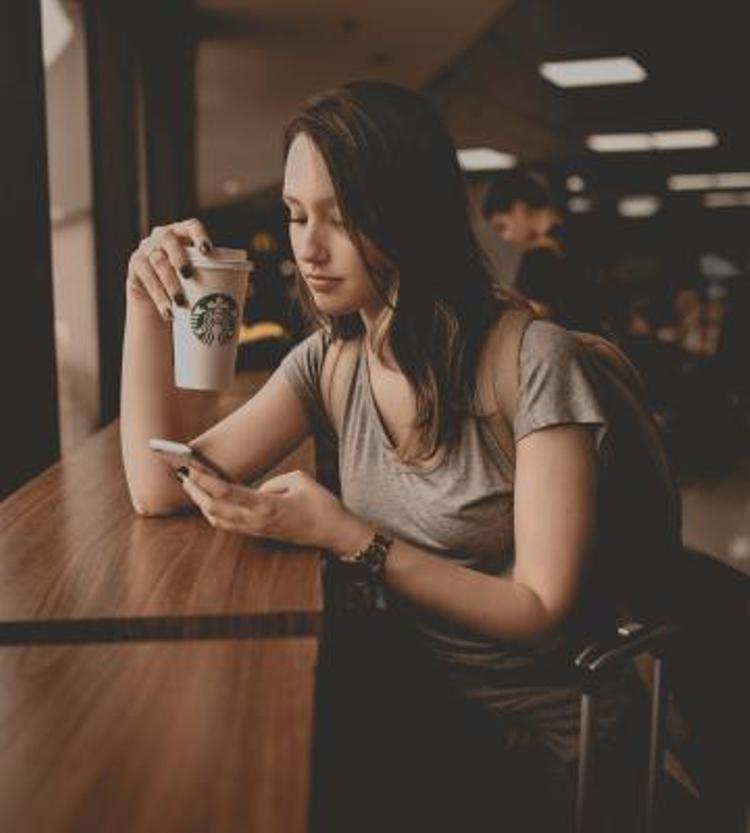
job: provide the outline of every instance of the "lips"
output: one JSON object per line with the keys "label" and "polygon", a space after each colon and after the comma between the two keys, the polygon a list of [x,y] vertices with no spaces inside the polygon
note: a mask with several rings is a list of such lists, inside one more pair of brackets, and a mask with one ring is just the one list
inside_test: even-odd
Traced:
{"label": "lips", "polygon": [[307,275],[306,278],[309,288],[316,293],[329,293],[335,291],[343,279],[324,276],[315,276]]}

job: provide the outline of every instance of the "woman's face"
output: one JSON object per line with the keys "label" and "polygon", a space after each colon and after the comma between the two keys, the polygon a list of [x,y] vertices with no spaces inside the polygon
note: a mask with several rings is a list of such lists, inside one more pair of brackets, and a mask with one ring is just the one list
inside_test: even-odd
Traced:
{"label": "woman's face", "polygon": [[311,140],[304,134],[298,134],[291,144],[286,162],[283,193],[283,198],[290,211],[290,241],[297,265],[318,309],[324,314],[336,316],[360,312],[366,320],[374,320],[384,305],[376,292],[362,258],[343,225],[342,216],[337,204],[334,189],[324,161]]}

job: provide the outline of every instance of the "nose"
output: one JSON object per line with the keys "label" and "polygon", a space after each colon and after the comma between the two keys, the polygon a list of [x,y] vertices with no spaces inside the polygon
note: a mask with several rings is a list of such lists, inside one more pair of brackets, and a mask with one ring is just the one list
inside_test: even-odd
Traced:
{"label": "nose", "polygon": [[306,224],[300,228],[296,237],[296,254],[298,261],[311,265],[317,265],[326,262],[329,256],[328,249],[321,225],[309,219]]}

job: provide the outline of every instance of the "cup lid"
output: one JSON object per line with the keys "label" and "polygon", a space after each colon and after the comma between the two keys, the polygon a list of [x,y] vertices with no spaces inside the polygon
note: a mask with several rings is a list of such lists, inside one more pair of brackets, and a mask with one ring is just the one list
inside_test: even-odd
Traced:
{"label": "cup lid", "polygon": [[207,268],[243,268],[252,269],[252,265],[248,258],[247,252],[242,249],[238,249],[215,247],[209,255],[204,255],[194,246],[186,246],[185,251],[192,265]]}

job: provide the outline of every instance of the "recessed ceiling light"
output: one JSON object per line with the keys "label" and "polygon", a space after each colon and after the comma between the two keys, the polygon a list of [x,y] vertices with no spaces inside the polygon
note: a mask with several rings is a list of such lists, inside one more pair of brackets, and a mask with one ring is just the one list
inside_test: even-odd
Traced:
{"label": "recessed ceiling light", "polygon": [[513,167],[517,164],[517,160],[515,156],[488,148],[471,148],[458,150],[457,154],[459,163],[462,169],[468,171],[495,170],[508,169]]}
{"label": "recessed ceiling light", "polygon": [[574,193],[578,193],[584,190],[586,185],[585,181],[580,175],[572,175],[566,178],[566,186],[569,191]]}
{"label": "recessed ceiling light", "polygon": [[552,83],[563,88],[617,84],[639,83],[645,80],[647,76],[645,69],[628,55],[607,58],[569,61],[547,62],[541,64],[539,68],[540,74]]}
{"label": "recessed ceiling light", "polygon": [[567,204],[568,210],[572,213],[587,213],[591,211],[592,207],[592,201],[590,198],[582,196],[577,196],[569,199]]}
{"label": "recessed ceiling light", "polygon": [[729,172],[727,173],[703,174],[675,174],[668,177],[668,188],[673,191],[690,190],[707,190],[721,188],[750,188],[750,172]]}
{"label": "recessed ceiling light", "polygon": [[651,195],[634,195],[621,198],[618,202],[618,212],[621,216],[629,218],[640,218],[652,216],[661,208],[661,202],[658,197]]}
{"label": "recessed ceiling light", "polygon": [[718,137],[713,131],[702,129],[686,131],[661,131],[646,133],[592,134],[587,137],[586,142],[589,148],[597,152],[621,152],[667,150],[694,148],[713,147],[718,143]]}

